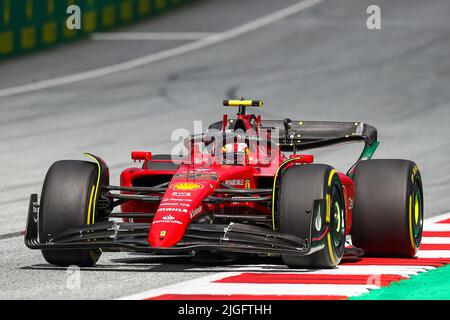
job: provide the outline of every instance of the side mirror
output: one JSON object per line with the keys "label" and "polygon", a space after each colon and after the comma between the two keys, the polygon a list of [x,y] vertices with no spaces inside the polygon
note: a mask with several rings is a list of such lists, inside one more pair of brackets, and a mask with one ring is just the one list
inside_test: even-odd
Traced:
{"label": "side mirror", "polygon": [[137,161],[145,161],[144,164],[144,169],[148,169],[147,162],[151,160],[152,156],[152,154],[151,152],[139,151],[132,151],[131,156],[132,160]]}

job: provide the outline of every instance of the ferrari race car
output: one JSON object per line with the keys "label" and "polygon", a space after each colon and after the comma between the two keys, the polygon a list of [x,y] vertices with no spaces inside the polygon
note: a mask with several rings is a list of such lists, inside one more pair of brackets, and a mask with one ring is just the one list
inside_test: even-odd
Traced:
{"label": "ferrari race car", "polygon": [[[154,155],[150,152],[132,152],[132,159],[143,163],[137,167],[127,168],[120,175],[120,186],[109,185],[109,169],[104,160],[91,154],[86,154],[90,161],[63,160],[55,162],[47,172],[39,202],[37,194],[32,194],[30,199],[25,240],[26,247],[41,250],[46,261],[57,266],[94,266],[103,251],[128,251],[160,255],[184,254],[194,257],[236,257],[245,254],[281,258],[289,268],[332,268],[339,264],[345,252],[351,251],[353,255],[414,257],[421,243],[424,212],[421,175],[415,163],[405,160],[371,160],[378,145],[376,128],[362,122],[335,122],[280,120],[262,120],[260,115],[246,114],[246,108],[263,106],[260,100],[224,100],[224,105],[239,108],[236,117],[230,118],[225,114],[221,121],[214,123],[202,134],[191,135],[184,139],[185,152],[181,155]],[[362,142],[364,147],[360,157],[347,173],[339,173],[330,165],[314,163],[314,156],[305,154],[305,150],[350,142]]]}

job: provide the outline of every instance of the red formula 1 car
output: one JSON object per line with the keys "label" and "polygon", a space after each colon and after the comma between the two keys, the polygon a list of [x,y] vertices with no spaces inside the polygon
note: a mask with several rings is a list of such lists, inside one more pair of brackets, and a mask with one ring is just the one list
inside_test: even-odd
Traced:
{"label": "red formula 1 car", "polygon": [[[413,162],[405,160],[370,160],[378,145],[376,128],[361,122],[323,122],[284,120],[262,120],[260,116],[246,113],[246,107],[261,106],[261,101],[241,100],[226,100],[223,105],[239,107],[236,118],[230,119],[224,114],[222,121],[212,124],[206,133],[190,136],[184,140],[186,154],[178,158],[170,155],[153,155],[149,152],[132,152],[132,159],[142,161],[142,166],[125,169],[122,173],[120,186],[109,185],[109,169],[103,160],[90,154],[86,154],[92,161],[58,161],[53,164],[46,175],[40,200],[36,194],[31,195],[25,240],[26,245],[32,249],[41,249],[44,257],[49,263],[62,266],[72,265],[93,266],[103,251],[133,251],[154,254],[177,254],[184,253],[194,256],[233,257],[244,253],[262,256],[281,256],[286,266],[298,268],[328,268],[336,266],[344,255],[347,235],[352,237],[353,251],[369,255],[414,257],[420,245],[423,225],[423,196],[421,176],[417,167]],[[313,156],[305,154],[305,150],[349,142],[364,142],[364,149],[356,163],[346,174],[337,172],[331,165],[313,164]]]}

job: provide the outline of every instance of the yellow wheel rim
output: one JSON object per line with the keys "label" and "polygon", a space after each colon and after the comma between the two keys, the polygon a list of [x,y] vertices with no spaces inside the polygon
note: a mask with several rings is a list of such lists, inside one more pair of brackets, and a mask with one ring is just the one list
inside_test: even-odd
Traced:
{"label": "yellow wheel rim", "polygon": [[341,210],[338,202],[336,202],[335,205],[337,211],[336,214],[337,212],[337,217],[335,217],[337,221],[337,226],[336,230],[338,233],[341,229]]}
{"label": "yellow wheel rim", "polygon": [[420,210],[420,203],[418,195],[416,195],[415,198],[414,214],[415,224],[418,224],[419,220]]}

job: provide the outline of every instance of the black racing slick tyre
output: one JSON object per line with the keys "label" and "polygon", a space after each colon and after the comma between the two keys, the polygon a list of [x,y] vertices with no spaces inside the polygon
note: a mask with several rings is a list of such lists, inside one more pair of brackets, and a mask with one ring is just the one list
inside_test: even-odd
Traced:
{"label": "black racing slick tyre", "polygon": [[[39,214],[38,228],[40,242],[44,243],[50,240],[56,235],[69,229],[82,227],[94,223],[96,216],[94,209],[95,195],[97,186],[98,174],[98,170],[96,164],[84,161],[65,160],[56,162],[51,166],[47,173],[42,190]],[[60,266],[65,266],[76,265],[81,267],[94,266],[101,255],[101,249],[84,249],[52,250],[42,250],[43,256],[48,263]]]}
{"label": "black racing slick tyre", "polygon": [[310,165],[298,165],[287,168],[280,178],[278,198],[279,229],[281,233],[291,234],[310,241],[314,252],[305,256],[281,255],[284,262],[289,268],[332,268],[339,264],[344,252],[345,242],[345,205],[342,184],[339,176],[333,168],[327,165],[312,164]]}
{"label": "black racing slick tyre", "polygon": [[422,181],[419,170],[415,163],[405,160],[368,160],[360,163],[356,166],[354,173],[355,188],[356,192],[353,212],[352,241],[354,246],[364,249],[366,255],[381,256],[414,257],[418,250],[421,242],[424,216]]}

